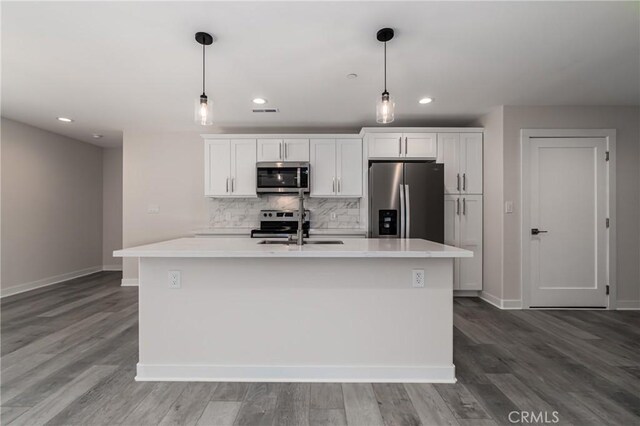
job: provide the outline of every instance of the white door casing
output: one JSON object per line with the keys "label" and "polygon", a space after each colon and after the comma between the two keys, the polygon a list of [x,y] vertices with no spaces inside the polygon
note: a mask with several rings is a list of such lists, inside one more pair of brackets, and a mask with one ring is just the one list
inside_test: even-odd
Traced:
{"label": "white door casing", "polygon": [[606,291],[607,285],[614,286],[609,266],[611,261],[611,237],[613,233],[612,196],[614,185],[610,178],[612,153],[615,142],[615,132],[588,130],[577,131],[523,130],[522,145],[522,278],[524,307],[612,307],[613,297],[608,297]]}

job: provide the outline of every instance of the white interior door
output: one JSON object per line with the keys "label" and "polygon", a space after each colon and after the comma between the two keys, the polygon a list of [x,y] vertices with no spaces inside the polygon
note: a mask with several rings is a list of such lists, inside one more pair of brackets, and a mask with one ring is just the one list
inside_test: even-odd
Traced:
{"label": "white interior door", "polygon": [[607,176],[606,157],[607,143],[605,138],[530,138],[528,147],[530,165],[529,178],[525,185],[529,185],[529,232],[521,238],[529,240],[530,307],[607,307],[607,228],[606,223],[607,201]]}

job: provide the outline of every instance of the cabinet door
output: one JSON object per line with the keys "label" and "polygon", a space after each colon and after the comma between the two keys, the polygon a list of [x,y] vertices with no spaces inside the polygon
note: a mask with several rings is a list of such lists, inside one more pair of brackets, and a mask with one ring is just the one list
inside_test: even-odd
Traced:
{"label": "cabinet door", "polygon": [[445,165],[444,179],[445,193],[452,194],[456,194],[460,192],[461,178],[459,170],[460,164],[459,156],[460,148],[460,134],[456,133],[439,133],[437,136],[437,162]]}
{"label": "cabinet door", "polygon": [[482,227],[483,223],[483,208],[481,195],[462,195],[461,200],[460,231],[460,243],[459,247],[474,252],[474,257],[470,258],[463,258],[459,259],[459,289],[464,290],[482,290],[482,273],[483,231]]}
{"label": "cabinet door", "polygon": [[252,139],[238,139],[231,141],[231,195],[238,197],[257,197],[256,188],[256,140]]}
{"label": "cabinet door", "polygon": [[482,194],[483,190],[483,183],[482,179],[483,167],[483,137],[482,133],[462,133],[460,136],[460,170],[462,182],[461,185],[461,192],[468,194]]}
{"label": "cabinet door", "polygon": [[372,134],[369,138],[369,150],[368,157],[372,159],[375,158],[400,158],[403,154],[402,133],[391,133],[385,134],[381,133],[379,134]]}
{"label": "cabinet door", "polygon": [[337,153],[336,162],[336,176],[337,180],[336,185],[337,195],[347,197],[362,197],[362,165],[363,161],[362,154],[362,141],[359,139],[338,139],[336,142],[336,149]]}
{"label": "cabinet door", "polygon": [[[454,195],[445,195],[444,202],[444,244],[459,247],[460,217],[460,200],[458,196]],[[454,259],[454,282],[453,289],[459,289],[459,259]]]}
{"label": "cabinet door", "polygon": [[230,168],[230,140],[205,140],[205,196],[218,197],[222,197],[229,196],[231,171]]}
{"label": "cabinet door", "polygon": [[410,133],[408,134],[404,134],[403,143],[404,156],[408,158],[423,158],[436,159],[437,155],[437,134],[433,133]]}
{"label": "cabinet door", "polygon": [[283,156],[286,161],[307,162],[309,161],[310,152],[309,141],[308,139],[283,139]]}
{"label": "cabinet door", "polygon": [[310,167],[311,183],[310,196],[335,196],[336,190],[336,143],[335,139],[310,139]]}
{"label": "cabinet door", "polygon": [[284,159],[283,144],[283,139],[257,139],[257,161],[281,161]]}

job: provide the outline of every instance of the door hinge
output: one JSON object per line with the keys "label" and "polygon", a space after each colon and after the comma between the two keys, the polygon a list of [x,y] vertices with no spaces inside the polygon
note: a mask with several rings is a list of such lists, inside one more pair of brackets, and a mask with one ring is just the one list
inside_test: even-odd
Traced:
{"label": "door hinge", "polygon": [[609,151],[606,151],[605,154],[605,161],[609,161],[610,155]]}
{"label": "door hinge", "polygon": [[609,295],[610,293],[610,286],[608,285],[606,285],[606,295]]}
{"label": "door hinge", "polygon": [[606,218],[606,228],[609,228],[610,226],[610,219],[608,218]]}

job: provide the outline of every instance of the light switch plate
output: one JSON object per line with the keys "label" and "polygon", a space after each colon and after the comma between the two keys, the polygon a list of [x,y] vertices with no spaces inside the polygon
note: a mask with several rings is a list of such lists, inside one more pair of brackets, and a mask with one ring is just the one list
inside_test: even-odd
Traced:
{"label": "light switch plate", "polygon": [[505,213],[509,214],[512,213],[513,213],[513,201],[506,201],[505,204]]}

